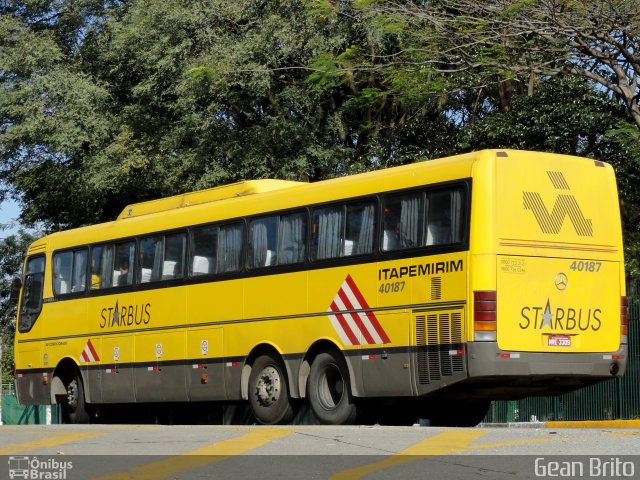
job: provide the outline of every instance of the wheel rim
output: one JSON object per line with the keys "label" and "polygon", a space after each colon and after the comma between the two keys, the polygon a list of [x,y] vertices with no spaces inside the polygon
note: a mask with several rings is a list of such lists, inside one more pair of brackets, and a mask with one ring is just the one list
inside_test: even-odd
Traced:
{"label": "wheel rim", "polygon": [[342,399],[344,394],[344,379],[337,365],[329,365],[324,371],[319,379],[318,388],[318,397],[322,406],[327,410],[335,409]]}
{"label": "wheel rim", "polygon": [[280,373],[274,366],[267,366],[259,374],[256,385],[256,397],[259,404],[264,407],[268,407],[278,402],[281,392],[281,378]]}
{"label": "wheel rim", "polygon": [[69,384],[67,388],[67,394],[68,406],[71,411],[75,411],[77,407],[78,403],[78,388],[77,379],[73,379]]}

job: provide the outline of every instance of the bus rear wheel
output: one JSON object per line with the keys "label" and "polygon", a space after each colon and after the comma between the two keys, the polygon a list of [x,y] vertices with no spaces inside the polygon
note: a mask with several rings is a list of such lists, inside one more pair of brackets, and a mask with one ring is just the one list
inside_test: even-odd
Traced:
{"label": "bus rear wheel", "polygon": [[357,416],[357,407],[351,393],[348,370],[345,360],[339,353],[333,352],[320,353],[314,360],[310,369],[308,380],[307,394],[311,408],[318,419],[322,424],[338,425],[355,423]]}
{"label": "bus rear wheel", "polygon": [[249,401],[252,412],[259,423],[267,425],[282,424],[290,422],[293,417],[293,409],[289,395],[285,368],[281,361],[268,353],[257,358],[253,364],[249,380]]}
{"label": "bus rear wheel", "polygon": [[67,399],[64,411],[64,416],[66,423],[75,424],[85,424],[90,422],[90,416],[85,402],[84,387],[80,373],[75,371],[66,385],[67,395]]}

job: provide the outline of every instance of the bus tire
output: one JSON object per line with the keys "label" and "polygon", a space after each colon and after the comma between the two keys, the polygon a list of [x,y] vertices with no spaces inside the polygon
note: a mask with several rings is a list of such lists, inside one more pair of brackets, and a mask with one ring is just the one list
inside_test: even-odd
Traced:
{"label": "bus tire", "polygon": [[311,408],[318,419],[321,423],[333,425],[354,424],[357,418],[357,407],[352,397],[348,369],[344,358],[337,352],[320,353],[313,361],[308,378],[307,395]]}
{"label": "bus tire", "polygon": [[67,392],[67,401],[64,407],[64,415],[66,423],[75,424],[86,424],[90,422],[90,417],[85,400],[84,388],[80,372],[74,372],[66,386]]}
{"label": "bus tire", "polygon": [[249,380],[249,400],[251,411],[259,423],[266,425],[285,424],[290,422],[293,417],[293,409],[289,394],[285,367],[280,360],[269,354],[264,354],[257,358],[253,364]]}

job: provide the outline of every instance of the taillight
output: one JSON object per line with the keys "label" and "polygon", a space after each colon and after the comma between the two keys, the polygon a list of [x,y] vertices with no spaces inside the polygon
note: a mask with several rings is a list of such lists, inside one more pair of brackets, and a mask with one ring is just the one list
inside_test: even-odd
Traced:
{"label": "taillight", "polygon": [[628,325],[628,302],[626,296],[621,296],[620,320],[621,328],[621,343],[627,343]]}
{"label": "taillight", "polygon": [[497,291],[474,291],[474,341],[496,341],[497,319]]}

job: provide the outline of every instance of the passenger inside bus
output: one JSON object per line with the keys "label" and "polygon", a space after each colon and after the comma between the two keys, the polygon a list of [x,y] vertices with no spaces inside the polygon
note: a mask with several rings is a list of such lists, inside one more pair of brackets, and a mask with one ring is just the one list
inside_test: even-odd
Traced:
{"label": "passenger inside bus", "polygon": [[[123,260],[120,264],[117,272],[114,272],[114,277],[117,278],[117,286],[123,286],[128,285],[128,280],[129,264],[127,260]],[[115,273],[119,274],[116,277]],[[116,284],[116,282],[113,283]]]}

